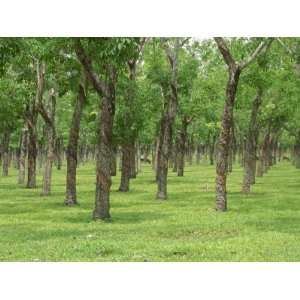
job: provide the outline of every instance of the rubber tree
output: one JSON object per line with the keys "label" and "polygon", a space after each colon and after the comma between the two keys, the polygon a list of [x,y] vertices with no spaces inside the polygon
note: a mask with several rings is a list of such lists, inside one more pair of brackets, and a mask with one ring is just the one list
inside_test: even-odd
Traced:
{"label": "rubber tree", "polygon": [[215,41],[222,56],[227,66],[228,72],[228,79],[226,89],[226,93],[225,102],[222,119],[222,123],[217,147],[216,176],[216,211],[227,211],[227,194],[226,185],[227,175],[230,138],[230,133],[233,122],[233,111],[239,79],[242,71],[251,63],[255,60],[255,59],[266,46],[266,40],[262,41],[252,53],[240,62],[236,61],[227,45],[226,41],[220,37],[216,37]]}
{"label": "rubber tree", "polygon": [[67,148],[67,164],[66,187],[66,194],[64,203],[69,206],[77,205],[76,177],[77,164],[78,154],[78,146],[80,126],[82,117],[82,113],[87,101],[86,98],[86,85],[85,80],[82,75],[82,77],[78,85],[78,90],[73,113],[69,132],[69,136]]}
{"label": "rubber tree", "polygon": [[258,114],[260,106],[262,102],[262,89],[258,87],[257,94],[253,102],[250,121],[249,126],[249,130],[247,134],[244,152],[244,175],[242,189],[243,193],[249,193],[251,184],[255,184],[256,161],[257,144],[259,131],[257,119]]}
{"label": "rubber tree", "polygon": [[47,143],[46,158],[43,177],[42,194],[43,196],[47,196],[51,194],[52,171],[52,167],[55,157],[55,152],[54,154],[55,149],[56,131],[55,121],[56,107],[56,93],[54,88],[51,88],[49,92],[47,106],[44,105],[43,101],[38,102],[38,110],[44,121],[46,125],[46,132],[45,132]]}
{"label": "rubber tree", "polygon": [[123,120],[123,125],[121,147],[121,179],[119,189],[119,191],[124,192],[129,191],[130,182],[130,178],[134,178],[136,173],[135,166],[135,145],[138,132],[137,131],[137,126],[134,126],[135,117],[134,112],[137,111],[133,108],[136,106],[137,89],[136,78],[137,66],[145,44],[147,38],[140,38],[139,42],[136,48],[132,53],[133,56],[127,61],[128,69],[128,86],[127,91],[124,98],[124,110],[122,118]]}
{"label": "rubber tree", "polygon": [[20,145],[19,164],[18,183],[19,184],[24,184],[25,180],[25,176],[26,160],[27,151],[28,143],[28,130],[26,125],[24,125],[21,131],[20,141]]}
{"label": "rubber tree", "polygon": [[[74,46],[76,54],[85,71],[87,77],[96,92],[101,100],[98,121],[97,154],[96,169],[96,182],[95,205],[92,218],[105,220],[110,218],[110,188],[112,183],[111,178],[111,171],[110,169],[113,143],[112,139],[113,135],[113,125],[115,112],[116,98],[116,86],[119,70],[123,68],[128,59],[128,57],[131,53],[131,48],[135,41],[134,39],[124,38],[108,38],[88,39],[89,45],[84,45],[81,39],[77,38],[74,42]],[[101,72],[96,73],[93,63],[92,56],[90,52],[86,50],[86,46],[91,46],[98,53],[101,61],[97,62],[102,66]]]}
{"label": "rubber tree", "polygon": [[162,86],[162,90],[164,98],[164,105],[161,119],[160,123],[159,138],[157,156],[157,169],[156,173],[157,187],[157,192],[156,199],[163,200],[167,199],[167,186],[168,164],[171,149],[172,135],[172,131],[176,115],[178,102],[178,89],[177,80],[179,52],[183,42],[179,38],[175,38],[172,44],[164,39],[162,39],[162,45],[165,51],[166,57],[168,61],[170,68],[170,77],[169,82],[167,88]]}
{"label": "rubber tree", "polygon": [[37,127],[38,111],[38,103],[42,102],[44,92],[45,74],[45,63],[40,63],[37,59],[35,62],[36,72],[36,95],[28,102],[24,116],[27,123],[28,129],[28,167],[27,188],[36,188],[36,170],[37,148],[37,130],[36,125]]}

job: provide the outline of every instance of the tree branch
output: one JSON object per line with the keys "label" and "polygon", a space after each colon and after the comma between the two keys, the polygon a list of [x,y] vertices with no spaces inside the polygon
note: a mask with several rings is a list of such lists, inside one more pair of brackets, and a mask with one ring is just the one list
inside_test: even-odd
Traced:
{"label": "tree branch", "polygon": [[229,50],[225,41],[222,37],[215,37],[214,39],[217,44],[218,47],[226,63],[230,69],[236,68],[237,67],[236,63]]}
{"label": "tree branch", "polygon": [[271,39],[267,39],[261,42],[252,54],[250,55],[245,59],[238,64],[241,70],[242,69],[243,69],[253,62],[256,57],[265,49],[267,49],[267,46],[270,45],[273,40],[273,39],[269,38]]}
{"label": "tree branch", "polygon": [[40,66],[39,61],[36,62],[37,74],[37,90],[35,103],[35,107],[41,104],[42,102],[44,89],[45,75],[45,64],[43,61]]}
{"label": "tree branch", "polygon": [[294,51],[285,44],[281,39],[282,38],[276,38],[277,40],[286,51],[288,53],[292,56],[296,55],[295,54]]}
{"label": "tree branch", "polygon": [[95,89],[100,96],[105,96],[107,95],[107,91],[105,83],[101,80],[100,79],[94,71],[92,65],[90,58],[87,55],[81,43],[80,38],[76,38],[75,41],[75,51],[78,58],[78,59],[84,68],[86,74]]}

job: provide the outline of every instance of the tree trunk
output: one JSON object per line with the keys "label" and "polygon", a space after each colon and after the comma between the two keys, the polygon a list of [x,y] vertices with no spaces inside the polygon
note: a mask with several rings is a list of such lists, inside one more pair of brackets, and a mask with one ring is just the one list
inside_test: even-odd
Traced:
{"label": "tree trunk", "polygon": [[157,199],[163,200],[167,198],[167,184],[168,164],[168,160],[170,153],[171,147],[172,131],[172,127],[174,119],[175,118],[168,116],[164,116],[161,122],[161,127],[160,146],[158,150],[157,173],[157,185],[158,183]]}
{"label": "tree trunk", "polygon": [[130,149],[130,145],[123,144],[121,149],[122,153],[122,163],[121,176],[121,180],[119,188],[119,191],[124,192],[125,192],[129,191],[130,181],[130,175],[131,169],[130,158],[131,154]]}
{"label": "tree trunk", "polygon": [[3,135],[2,148],[3,164],[2,175],[4,176],[8,176],[9,162],[10,159],[9,154],[9,149],[10,137],[11,133],[9,131],[5,131],[5,132]]}
{"label": "tree trunk", "polygon": [[111,176],[116,176],[117,172],[117,147],[118,146],[114,145],[112,147],[110,167],[111,171]]}
{"label": "tree trunk", "polygon": [[67,149],[67,165],[66,188],[66,196],[64,202],[66,205],[70,206],[74,205],[78,203],[77,199],[76,186],[76,177],[78,144],[80,127],[81,118],[84,106],[86,102],[86,96],[83,81],[79,85],[78,94],[75,105],[72,118]]}
{"label": "tree trunk", "polygon": [[132,142],[129,144],[130,156],[130,178],[132,179],[136,178],[136,155],[135,146],[134,142]]}
{"label": "tree trunk", "polygon": [[27,118],[26,119],[28,126],[29,139],[28,144],[28,171],[27,188],[36,188],[36,169],[37,147],[37,133],[36,126],[38,114],[37,106],[42,101],[44,90],[45,66],[44,62],[40,65],[38,61],[36,65],[37,69],[37,87],[36,96],[31,103],[30,108],[29,105],[26,109]]}
{"label": "tree trunk", "polygon": [[236,92],[238,84],[240,73],[240,68],[229,68],[229,77],[227,85],[226,94],[226,98],[224,110],[222,120],[222,125],[219,137],[218,145],[217,149],[216,180],[216,210],[221,211],[227,211],[227,196],[226,185],[227,173],[228,161],[230,138],[230,133],[233,121],[233,110]]}
{"label": "tree trunk", "polygon": [[28,171],[27,188],[35,188],[36,186],[36,168],[37,148],[37,142],[36,129],[29,126],[29,130],[28,131],[29,135],[28,148]]}
{"label": "tree trunk", "polygon": [[174,49],[171,50],[166,44],[165,49],[167,58],[170,64],[171,72],[171,77],[169,85],[169,91],[164,91],[163,87],[165,102],[164,105],[164,109],[160,125],[160,139],[158,151],[157,179],[157,199],[163,200],[167,198],[167,185],[168,165],[168,161],[170,154],[172,142],[172,129],[176,114],[178,101],[177,96],[177,67],[179,54],[180,44],[179,38],[176,38],[175,43]]}
{"label": "tree trunk", "polygon": [[188,123],[187,118],[185,115],[182,119],[182,123],[180,133],[179,132],[177,155],[177,160],[178,176],[183,176],[184,174],[185,154],[186,150],[187,132]]}
{"label": "tree trunk", "polygon": [[24,126],[21,133],[20,146],[19,166],[18,184],[24,184],[25,180],[25,173],[26,157],[27,153],[28,137],[28,131],[27,126]]}
{"label": "tree trunk", "polygon": [[209,157],[210,165],[214,165],[214,161],[215,149],[215,142],[216,138],[217,137],[213,136],[212,141],[209,142]]}
{"label": "tree trunk", "polygon": [[179,139],[177,135],[175,142],[175,146],[174,144],[172,151],[173,151],[173,165],[172,172],[177,172],[178,170],[178,159],[179,159],[178,157],[179,153],[178,155],[179,143]]}
{"label": "tree trunk", "polygon": [[261,88],[259,88],[256,96],[252,106],[252,110],[251,115],[248,132],[246,137],[244,159],[245,163],[244,172],[244,176],[242,190],[243,193],[250,193],[250,186],[255,183],[256,160],[257,142],[259,133],[258,128],[257,118],[260,106],[262,102],[262,92]]}
{"label": "tree trunk", "polygon": [[110,218],[110,191],[111,183],[110,166],[112,151],[113,122],[115,108],[115,104],[114,91],[110,91],[109,95],[103,97],[102,101],[101,116],[100,114],[99,134],[97,143],[98,151],[97,157],[96,176],[96,187],[95,206],[93,214],[93,219],[100,219],[104,220]]}
{"label": "tree trunk", "polygon": [[51,89],[48,106],[47,110],[43,109],[42,114],[45,120],[47,126],[46,130],[47,142],[47,151],[44,171],[43,180],[42,195],[46,196],[50,195],[51,191],[52,173],[52,167],[55,156],[55,138],[56,134],[55,129],[55,122],[56,104],[56,100],[55,93],[54,89]]}
{"label": "tree trunk", "polygon": [[55,143],[55,150],[56,164],[57,170],[61,170],[62,164],[62,160],[63,144],[63,138],[61,137],[57,137]]}

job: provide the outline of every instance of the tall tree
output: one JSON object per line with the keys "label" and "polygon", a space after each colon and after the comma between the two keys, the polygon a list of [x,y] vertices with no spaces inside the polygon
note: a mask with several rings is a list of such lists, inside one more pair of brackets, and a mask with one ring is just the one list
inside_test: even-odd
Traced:
{"label": "tall tree", "polygon": [[78,86],[78,94],[76,99],[74,111],[73,112],[71,124],[69,132],[69,137],[67,149],[67,166],[66,189],[66,193],[65,204],[71,206],[77,204],[76,181],[76,174],[78,154],[78,145],[80,126],[83,109],[86,103],[86,92],[85,81],[82,77]]}
{"label": "tall tree", "polygon": [[80,39],[75,39],[75,50],[78,58],[83,67],[88,78],[101,100],[101,108],[99,114],[97,149],[96,184],[95,208],[93,214],[94,219],[101,219],[105,220],[110,218],[110,188],[112,183],[111,178],[111,164],[113,141],[112,143],[113,133],[113,125],[115,110],[115,98],[117,78],[121,67],[122,69],[131,53],[132,47],[135,43],[135,39],[119,38],[121,39],[103,38],[89,40],[90,45],[95,46],[94,50],[100,51],[102,69],[102,73],[96,74],[91,57],[87,52]]}
{"label": "tall tree", "polygon": [[156,175],[157,183],[157,199],[163,200],[167,198],[167,184],[168,164],[168,160],[170,155],[172,138],[172,129],[176,115],[177,107],[178,103],[177,90],[178,88],[177,83],[178,61],[179,55],[179,51],[182,46],[182,42],[180,38],[176,38],[172,41],[173,46],[167,41],[162,41],[163,46],[165,50],[166,56],[170,66],[170,78],[169,85],[168,89],[163,89],[164,97],[164,106],[160,123],[159,143],[158,147],[157,158],[157,177]]}
{"label": "tall tree", "polygon": [[44,92],[45,76],[45,63],[40,63],[37,59],[35,62],[36,70],[36,96],[31,99],[27,106],[25,113],[25,118],[27,123],[29,136],[28,139],[28,171],[27,184],[27,188],[36,188],[36,170],[37,148],[37,130],[36,125],[37,127],[38,111],[38,104],[42,102]]}
{"label": "tall tree", "polygon": [[241,72],[251,63],[252,63],[257,56],[263,50],[266,45],[266,41],[262,41],[251,55],[247,57],[240,62],[238,62],[233,58],[232,54],[223,38],[217,37],[215,40],[219,50],[228,68],[228,78],[226,90],[226,95],[222,121],[222,125],[219,137],[217,150],[216,181],[216,210],[221,211],[227,211],[227,198],[226,181],[227,177],[230,137],[230,133],[233,122],[233,111],[238,84]]}
{"label": "tall tree", "polygon": [[124,192],[129,191],[130,180],[133,171],[135,175],[135,163],[131,163],[135,161],[135,146],[137,135],[137,127],[133,126],[135,117],[134,114],[135,110],[132,108],[136,106],[137,89],[136,78],[137,65],[140,55],[143,50],[146,38],[141,38],[138,45],[133,53],[133,57],[129,59],[127,63],[129,71],[129,82],[127,92],[125,96],[125,108],[123,118],[124,122],[123,123],[124,128],[122,136],[121,153],[122,151],[121,162],[121,179],[119,189],[119,191]]}

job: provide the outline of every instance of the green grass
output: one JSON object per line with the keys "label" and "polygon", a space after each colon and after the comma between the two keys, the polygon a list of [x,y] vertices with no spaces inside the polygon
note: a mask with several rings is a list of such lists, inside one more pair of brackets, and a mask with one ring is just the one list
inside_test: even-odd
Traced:
{"label": "green grass", "polygon": [[[78,190],[79,206],[70,208],[63,205],[65,186],[65,168],[60,171],[55,170],[53,176],[53,192],[51,197],[40,197],[40,189],[30,190],[17,185],[17,171],[11,168],[9,177],[0,177],[0,261],[7,261],[300,261],[300,200],[299,196],[300,184],[300,172],[288,163],[280,163],[272,168],[263,178],[258,178],[251,195],[245,196],[240,193],[242,169],[236,165],[228,180],[228,213],[218,213],[214,211],[214,182],[215,168],[206,165],[186,167],[185,178],[180,178],[170,171],[168,184],[169,200],[162,202],[155,200],[156,185],[153,174],[149,166],[143,166],[143,171],[131,183],[131,191],[127,193],[116,192],[120,180],[119,175],[113,179],[111,198],[111,222],[95,222],[91,220],[94,198],[95,174],[94,165],[88,164],[78,169]],[[41,183],[41,175],[37,180]]]}

